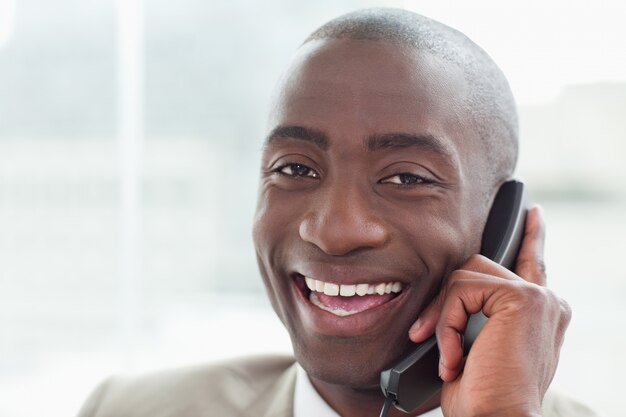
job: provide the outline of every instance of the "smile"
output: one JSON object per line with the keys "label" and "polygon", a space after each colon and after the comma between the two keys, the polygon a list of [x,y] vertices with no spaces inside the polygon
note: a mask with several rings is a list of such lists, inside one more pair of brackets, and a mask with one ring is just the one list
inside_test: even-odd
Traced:
{"label": "smile", "polygon": [[377,307],[387,303],[397,296],[403,290],[403,283],[396,281],[382,282],[378,283],[340,284],[323,281],[308,277],[303,277],[309,292],[308,297],[309,301],[315,306],[336,316],[348,316],[360,313]]}

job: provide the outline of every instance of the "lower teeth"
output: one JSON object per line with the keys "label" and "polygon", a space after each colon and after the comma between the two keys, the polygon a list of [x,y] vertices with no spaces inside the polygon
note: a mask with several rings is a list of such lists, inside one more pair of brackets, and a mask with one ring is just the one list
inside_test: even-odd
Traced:
{"label": "lower teeth", "polygon": [[327,306],[322,303],[317,296],[315,292],[311,291],[309,298],[312,304],[322,309],[338,316],[347,316],[352,315],[358,313],[358,311],[349,311],[341,309],[334,309]]}

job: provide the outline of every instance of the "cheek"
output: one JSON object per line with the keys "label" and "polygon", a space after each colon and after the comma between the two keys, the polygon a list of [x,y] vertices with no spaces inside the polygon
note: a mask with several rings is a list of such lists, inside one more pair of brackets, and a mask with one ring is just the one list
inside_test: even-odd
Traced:
{"label": "cheek", "polygon": [[281,255],[289,234],[285,219],[286,214],[281,210],[281,206],[271,202],[270,196],[261,194],[253,221],[253,238],[259,270],[264,283],[268,296],[275,311],[283,323],[289,316],[287,311],[290,307],[288,304],[292,301],[290,295],[291,285],[290,278],[284,269]]}
{"label": "cheek", "polygon": [[255,213],[253,220],[253,240],[257,254],[266,257],[280,245],[282,240],[286,238],[288,228],[287,224],[291,222],[294,212],[292,205],[280,198],[275,191],[268,187],[263,187],[260,192]]}
{"label": "cheek", "polygon": [[285,316],[283,307],[279,301],[277,289],[275,285],[270,278],[271,270],[267,268],[265,263],[259,254],[257,254],[257,261],[260,273],[263,280],[268,298],[275,312],[283,324],[285,324]]}
{"label": "cheek", "polygon": [[461,265],[471,253],[469,249],[481,236],[472,237],[460,209],[456,205],[449,204],[440,204],[424,205],[417,208],[407,208],[400,217],[406,220],[399,222],[395,221],[395,228],[399,234],[405,234],[402,238],[407,248],[412,251],[412,255],[421,260],[424,264],[428,272],[429,282],[429,291],[431,296],[448,274]]}
{"label": "cheek", "polygon": [[257,208],[253,221],[253,240],[256,252],[257,259],[262,277],[269,292],[274,285],[276,273],[276,248],[280,238],[281,228],[277,220],[279,217],[275,210],[269,209],[266,199],[260,199]]}
{"label": "cheek", "polygon": [[272,243],[275,239],[274,235],[279,227],[278,220],[282,214],[279,205],[272,201],[271,195],[266,184],[262,181],[259,192],[255,214],[253,220],[253,239],[257,255],[263,255],[271,248]]}

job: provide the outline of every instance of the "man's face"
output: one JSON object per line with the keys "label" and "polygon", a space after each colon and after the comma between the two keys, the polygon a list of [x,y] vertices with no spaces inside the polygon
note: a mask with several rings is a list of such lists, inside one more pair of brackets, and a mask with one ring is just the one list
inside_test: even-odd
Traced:
{"label": "man's face", "polygon": [[464,107],[468,87],[460,70],[452,64],[412,48],[380,42],[343,39],[310,42],[303,47],[283,82],[270,118],[270,133],[263,154],[258,206],[255,218],[254,237],[259,266],[273,307],[289,331],[297,360],[314,379],[365,389],[378,384],[379,372],[411,347],[407,330],[438,290],[446,276],[479,248],[486,212],[479,179],[483,165],[477,135]]}

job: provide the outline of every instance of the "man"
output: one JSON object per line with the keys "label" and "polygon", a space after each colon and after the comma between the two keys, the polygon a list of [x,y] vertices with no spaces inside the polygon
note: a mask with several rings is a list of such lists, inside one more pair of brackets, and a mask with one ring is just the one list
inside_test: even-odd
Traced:
{"label": "man", "polygon": [[[255,358],[214,366],[176,371],[136,378],[114,379],[102,385],[85,405],[81,416],[378,416],[384,399],[378,385],[381,371],[435,332],[441,353],[439,373],[444,383],[442,393],[411,415],[480,416],[591,416],[586,408],[555,394],[544,396],[555,372],[562,340],[571,315],[568,305],[547,288],[543,260],[544,225],[539,207],[528,212],[523,242],[513,273],[478,254],[483,228],[497,189],[513,175],[517,154],[517,122],[514,102],[505,78],[486,53],[459,32],[416,14],[391,8],[357,11],[327,23],[307,39],[280,83],[270,117],[270,126],[263,153],[258,205],[253,232],[259,267],[274,309],[290,333],[297,365],[292,358]],[[482,310],[490,318],[464,360],[461,337],[469,314]],[[394,409],[390,415],[404,415]]]}

